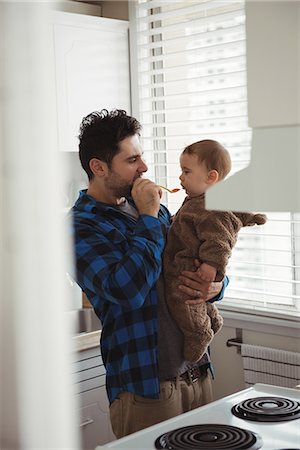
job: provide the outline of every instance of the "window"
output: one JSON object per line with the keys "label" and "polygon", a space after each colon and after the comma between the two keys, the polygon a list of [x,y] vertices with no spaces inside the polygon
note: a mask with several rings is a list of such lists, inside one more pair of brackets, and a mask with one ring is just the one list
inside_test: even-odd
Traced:
{"label": "window", "polygon": [[[247,109],[246,47],[244,1],[231,0],[163,1],[131,1],[131,21],[134,25],[133,31],[135,38],[132,47],[136,62],[137,101],[134,113],[143,124],[143,145],[149,169],[149,177],[158,183],[173,188],[179,185],[179,155],[185,146],[197,140],[209,138],[218,140],[230,151],[233,168],[231,174],[247,166],[250,160],[252,133],[248,126]],[[292,320],[299,316],[300,304],[300,214],[282,213],[268,213],[267,225],[242,229],[227,270],[231,281],[221,308],[232,310],[242,310],[261,315],[285,317]],[[164,194],[163,200],[172,213],[176,212],[184,197],[184,192],[176,194]]]}

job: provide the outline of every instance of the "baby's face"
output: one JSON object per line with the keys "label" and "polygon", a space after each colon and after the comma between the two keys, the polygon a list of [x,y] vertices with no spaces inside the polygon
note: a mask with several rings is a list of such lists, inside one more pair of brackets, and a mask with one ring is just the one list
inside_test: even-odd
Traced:
{"label": "baby's face", "polygon": [[205,192],[209,186],[208,181],[208,171],[204,163],[200,163],[198,159],[197,155],[184,153],[180,157],[180,164],[182,173],[179,178],[182,186],[185,190],[187,194],[191,197],[199,196]]}

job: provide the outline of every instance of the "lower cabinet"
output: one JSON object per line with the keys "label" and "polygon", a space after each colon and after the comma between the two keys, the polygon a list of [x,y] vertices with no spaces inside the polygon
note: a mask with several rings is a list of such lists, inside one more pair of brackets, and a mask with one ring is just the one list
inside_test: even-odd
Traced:
{"label": "lower cabinet", "polygon": [[105,371],[101,357],[99,353],[99,348],[83,351],[78,353],[78,357],[74,365],[74,371],[76,375],[76,388],[80,406],[79,417],[79,425],[82,442],[81,447],[84,450],[94,450],[97,445],[101,445],[116,439],[111,428],[109,414],[109,403],[107,397],[105,386]]}

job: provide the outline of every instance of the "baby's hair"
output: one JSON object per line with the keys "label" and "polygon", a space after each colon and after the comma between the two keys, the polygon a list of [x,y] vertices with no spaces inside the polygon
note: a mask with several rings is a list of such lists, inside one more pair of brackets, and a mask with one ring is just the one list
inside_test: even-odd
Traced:
{"label": "baby's hair", "polygon": [[216,170],[219,175],[219,180],[224,179],[231,169],[231,159],[229,153],[219,142],[212,140],[207,139],[196,142],[188,146],[184,149],[182,153],[191,154],[197,155],[199,162],[204,162],[208,170]]}

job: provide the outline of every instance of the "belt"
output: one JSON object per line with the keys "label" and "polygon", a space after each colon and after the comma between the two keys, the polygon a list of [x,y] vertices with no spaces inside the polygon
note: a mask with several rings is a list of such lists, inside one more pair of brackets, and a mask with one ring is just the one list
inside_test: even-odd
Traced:
{"label": "belt", "polygon": [[208,366],[205,363],[204,365],[196,367],[189,369],[178,377],[180,378],[178,379],[186,381],[188,383],[193,383],[197,381],[198,379],[207,375]]}

